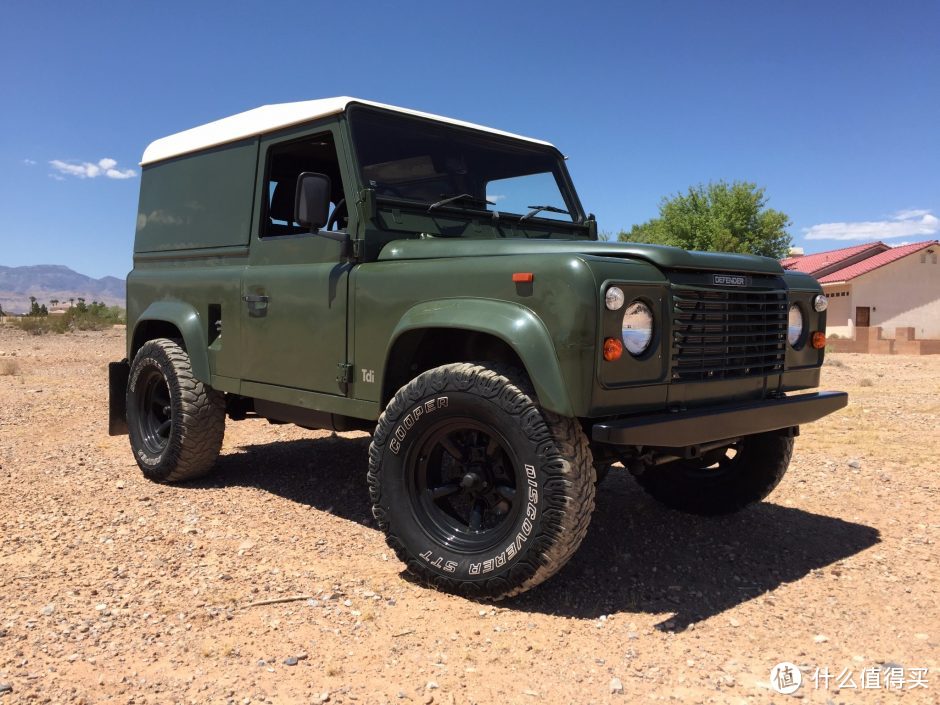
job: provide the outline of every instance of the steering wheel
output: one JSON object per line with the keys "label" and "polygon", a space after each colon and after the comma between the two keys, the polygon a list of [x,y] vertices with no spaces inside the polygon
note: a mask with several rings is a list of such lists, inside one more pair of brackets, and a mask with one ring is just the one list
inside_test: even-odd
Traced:
{"label": "steering wheel", "polygon": [[330,215],[325,228],[328,231],[334,229],[334,226],[338,225],[340,217],[348,215],[348,210],[346,207],[346,199],[342,198],[337,202],[331,215]]}

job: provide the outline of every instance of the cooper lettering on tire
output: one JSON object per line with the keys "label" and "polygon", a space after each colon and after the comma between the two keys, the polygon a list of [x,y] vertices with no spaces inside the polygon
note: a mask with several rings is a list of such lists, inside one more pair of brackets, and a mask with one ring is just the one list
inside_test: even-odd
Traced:
{"label": "cooper lettering on tire", "polygon": [[544,581],[564,565],[584,538],[594,503],[594,474],[588,442],[578,422],[541,409],[525,375],[516,369],[487,364],[454,363],[426,371],[397,392],[379,420],[370,450],[369,481],[373,512],[390,545],[414,575],[442,589],[495,599],[515,595]]}
{"label": "cooper lettering on tire", "polygon": [[156,339],[147,342],[138,351],[131,365],[128,381],[126,403],[129,438],[137,463],[146,477],[159,482],[172,482],[195,478],[205,474],[212,468],[220,451],[224,434],[225,406],[223,395],[195,378],[192,373],[189,355],[175,340]]}

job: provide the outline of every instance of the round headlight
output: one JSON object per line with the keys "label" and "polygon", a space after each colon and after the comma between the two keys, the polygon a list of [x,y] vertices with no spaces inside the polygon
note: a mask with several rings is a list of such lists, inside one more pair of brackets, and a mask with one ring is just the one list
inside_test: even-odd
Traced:
{"label": "round headlight", "polygon": [[818,312],[822,312],[826,310],[828,306],[828,299],[825,295],[821,294],[815,297],[813,301],[814,309]]}
{"label": "round headlight", "polygon": [[623,306],[625,299],[623,291],[619,287],[613,286],[607,289],[605,296],[605,303],[607,308],[612,311],[615,311],[619,309]]}
{"label": "round headlight", "polygon": [[652,340],[653,326],[653,316],[648,306],[641,301],[635,300],[626,308],[622,323],[622,337],[625,348],[633,355],[637,356],[643,353],[649,346]]}
{"label": "round headlight", "polygon": [[792,347],[796,347],[800,343],[803,336],[804,326],[803,315],[798,305],[794,304],[789,310],[787,336],[787,340]]}

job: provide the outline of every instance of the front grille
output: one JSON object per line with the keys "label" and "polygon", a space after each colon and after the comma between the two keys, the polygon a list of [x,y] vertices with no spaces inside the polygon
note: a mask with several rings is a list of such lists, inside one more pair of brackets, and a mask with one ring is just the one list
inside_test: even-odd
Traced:
{"label": "front grille", "polygon": [[711,289],[672,285],[673,310],[672,381],[714,380],[750,376],[760,376],[782,371],[784,366],[788,313],[786,292],[778,290],[729,289]]}

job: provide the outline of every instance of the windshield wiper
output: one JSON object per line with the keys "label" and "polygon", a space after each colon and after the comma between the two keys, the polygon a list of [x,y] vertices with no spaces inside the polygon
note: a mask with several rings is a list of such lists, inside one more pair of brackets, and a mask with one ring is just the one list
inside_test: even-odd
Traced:
{"label": "windshield wiper", "polygon": [[529,205],[528,208],[532,209],[532,210],[520,218],[519,223],[534,216],[543,211],[570,215],[569,211],[556,207],[548,205]]}
{"label": "windshield wiper", "polygon": [[434,209],[454,202],[464,200],[476,205],[494,205],[496,204],[485,199],[481,199],[467,193],[460,194],[445,197],[429,206],[427,210],[430,212]]}

